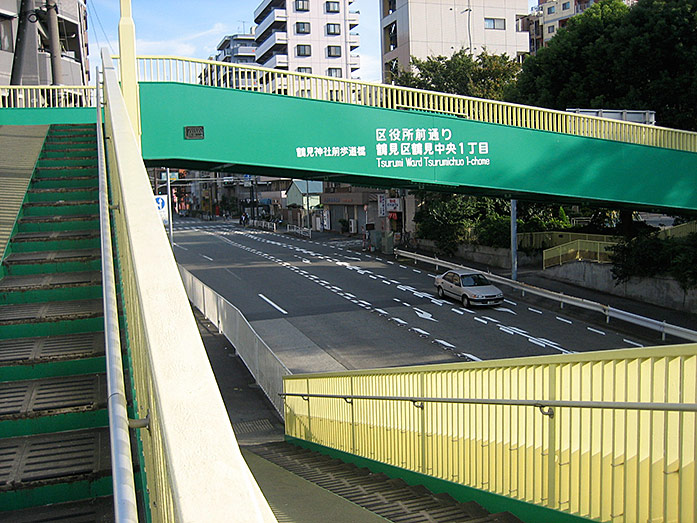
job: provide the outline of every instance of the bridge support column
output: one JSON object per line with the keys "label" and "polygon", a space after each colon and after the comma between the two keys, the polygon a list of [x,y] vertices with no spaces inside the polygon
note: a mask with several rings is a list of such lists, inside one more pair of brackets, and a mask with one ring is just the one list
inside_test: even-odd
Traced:
{"label": "bridge support column", "polygon": [[119,64],[121,88],[130,120],[139,145],[140,145],[141,132],[139,108],[138,81],[137,75],[136,56],[135,25],[132,16],[131,0],[120,0],[121,15],[118,26],[119,36]]}
{"label": "bridge support column", "polygon": [[510,223],[511,231],[511,279],[515,281],[517,280],[517,267],[518,263],[517,252],[517,200],[513,199],[511,201],[511,225]]}

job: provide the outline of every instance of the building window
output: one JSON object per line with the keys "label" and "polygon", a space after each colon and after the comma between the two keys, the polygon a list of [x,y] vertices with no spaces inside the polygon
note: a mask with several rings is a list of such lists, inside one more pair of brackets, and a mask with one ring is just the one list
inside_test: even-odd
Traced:
{"label": "building window", "polygon": [[298,73],[311,74],[312,74],[312,68],[310,67],[298,67],[297,70]]}
{"label": "building window", "polygon": [[12,26],[12,18],[6,18],[0,15],[0,50],[4,51],[13,52]]}
{"label": "building window", "polygon": [[341,78],[342,76],[342,69],[340,68],[328,68],[327,72],[328,76],[332,77]]}
{"label": "building window", "polygon": [[562,10],[566,10],[570,9],[570,2],[564,2],[562,5]]}
{"label": "building window", "polygon": [[296,22],[295,27],[296,25],[296,34],[309,34],[310,32],[310,23],[308,22]]}
{"label": "building window", "polygon": [[549,33],[554,33],[555,31],[555,27],[553,26],[548,26],[547,31]]}
{"label": "building window", "polygon": [[341,47],[339,46],[327,46],[327,56],[330,57],[341,57]]}
{"label": "building window", "polygon": [[393,22],[388,26],[384,28],[384,38],[385,52],[389,52],[395,50],[397,47],[397,22]]}
{"label": "building window", "polygon": [[299,56],[311,56],[311,46],[309,45],[297,45],[296,48],[296,55]]}
{"label": "building window", "polygon": [[384,76],[386,82],[392,82],[395,77],[399,75],[399,62],[396,58],[384,64]]}
{"label": "building window", "polygon": [[551,6],[547,8],[547,14],[554,14],[556,10],[556,8],[555,6]]}
{"label": "building window", "polygon": [[330,23],[326,25],[326,29],[327,35],[340,35],[341,33],[341,25],[339,24]]}
{"label": "building window", "polygon": [[484,21],[485,29],[505,30],[505,19],[499,18],[485,18]]}
{"label": "building window", "polygon": [[383,11],[384,16],[391,14],[396,11],[396,0],[384,0],[384,7]]}
{"label": "building window", "polygon": [[339,13],[340,11],[340,6],[339,2],[335,1],[327,1],[325,4],[325,12],[328,13]]}
{"label": "building window", "polygon": [[298,11],[309,11],[309,0],[296,0],[295,3],[295,10]]}

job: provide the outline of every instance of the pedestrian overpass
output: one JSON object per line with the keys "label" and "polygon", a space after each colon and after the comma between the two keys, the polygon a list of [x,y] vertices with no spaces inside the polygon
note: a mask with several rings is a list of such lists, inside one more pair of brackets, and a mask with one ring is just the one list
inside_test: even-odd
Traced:
{"label": "pedestrian overpass", "polygon": [[[17,315],[19,301],[41,311],[43,301],[54,300],[65,305],[105,297],[106,362],[93,355],[72,371],[65,360],[47,368],[52,377],[87,373],[104,364],[110,381],[125,372],[131,393],[108,390],[108,416],[94,422],[98,428],[108,426],[112,487],[105,472],[81,489],[87,497],[113,494],[116,520],[135,520],[136,491],[147,508],[139,517],[151,520],[226,520],[232,506],[239,521],[271,521],[274,517],[241,458],[190,310],[182,282],[152,200],[144,163],[358,183],[374,186],[427,188],[511,197],[601,202],[623,207],[697,211],[697,134],[448,95],[204,61],[168,58],[139,58],[138,111],[134,112],[122,95],[112,61],[104,55],[103,102],[104,127],[90,88],[1,87],[0,125],[53,125],[45,142],[81,143],[62,136],[70,131],[86,138],[89,127],[98,124],[95,139],[104,152],[89,157],[82,147],[69,146],[59,154],[45,144],[30,187],[26,185],[15,207],[10,242],[3,246],[3,261],[23,252],[21,266],[31,265],[32,247],[18,248],[17,235],[38,233],[66,218],[45,218],[44,207],[65,209],[68,189],[53,187],[57,171],[68,177],[77,196],[71,207],[88,214],[87,169],[104,173],[100,194],[102,289],[75,299],[64,282],[43,284],[18,298],[27,288],[0,288],[0,349],[53,333],[49,319],[32,331],[19,328],[32,318]],[[521,359],[282,378],[287,440],[467,501],[474,500],[493,512],[508,510],[524,521],[692,521],[696,520],[697,454],[697,344]],[[1,510],[22,509],[48,502],[77,501],[57,478],[38,475],[24,482],[0,483]],[[70,430],[76,414],[69,409],[33,426],[23,415],[0,413],[0,424],[11,436],[0,443],[17,449],[31,434]],[[14,361],[0,367],[4,389],[45,377],[28,373],[27,364]],[[274,402],[282,377],[262,370],[257,378]],[[78,259],[69,258],[66,265],[51,264],[58,273],[79,273]],[[85,322],[72,326],[60,322],[63,337],[83,333]],[[117,362],[119,328],[124,332],[125,364]],[[61,194],[51,204],[40,203],[45,187]],[[107,281],[113,256],[117,286]],[[197,299],[206,303],[214,298],[203,291]],[[4,280],[17,275],[3,265]],[[86,472],[70,481],[90,482]],[[83,124],[77,130],[57,124]],[[120,295],[118,309],[111,288]]]}

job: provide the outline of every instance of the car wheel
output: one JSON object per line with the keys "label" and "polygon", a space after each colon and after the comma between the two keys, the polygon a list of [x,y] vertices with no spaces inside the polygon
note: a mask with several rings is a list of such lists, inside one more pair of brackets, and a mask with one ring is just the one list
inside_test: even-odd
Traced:
{"label": "car wheel", "polygon": [[438,286],[437,289],[437,293],[440,298],[443,298],[444,296],[444,292],[442,287],[440,286]]}
{"label": "car wheel", "polygon": [[462,302],[462,305],[468,308],[472,305],[471,304],[469,299],[464,293],[461,298]]}

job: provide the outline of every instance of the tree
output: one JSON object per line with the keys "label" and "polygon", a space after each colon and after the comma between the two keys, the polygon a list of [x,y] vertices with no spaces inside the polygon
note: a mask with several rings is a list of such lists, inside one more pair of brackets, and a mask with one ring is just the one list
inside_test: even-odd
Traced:
{"label": "tree", "polygon": [[466,50],[462,49],[453,54],[450,58],[444,56],[430,57],[424,60],[412,57],[411,64],[414,71],[407,71],[397,72],[393,79],[394,83],[408,87],[454,94],[499,100],[503,99],[504,92],[514,81],[520,70],[520,66],[517,62],[510,60],[506,54],[495,55],[484,52],[475,58],[470,55]]}
{"label": "tree", "polygon": [[697,4],[694,0],[641,0],[630,9],[620,0],[601,0],[581,14],[571,18],[546,47],[526,60],[516,83],[506,91],[506,99],[520,103],[562,110],[573,107],[654,110],[660,125],[693,130],[697,128]]}

